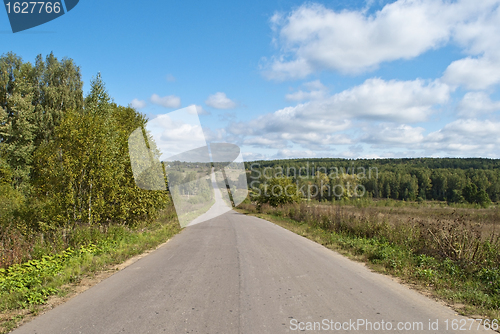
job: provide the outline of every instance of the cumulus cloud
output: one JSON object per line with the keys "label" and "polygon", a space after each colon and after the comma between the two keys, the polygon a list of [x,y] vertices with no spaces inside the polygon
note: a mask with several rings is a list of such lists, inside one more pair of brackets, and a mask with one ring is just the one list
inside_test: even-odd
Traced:
{"label": "cumulus cloud", "polygon": [[147,106],[146,102],[143,100],[134,99],[130,102],[130,106],[135,109],[141,109]]}
{"label": "cumulus cloud", "polygon": [[246,152],[242,152],[244,160],[245,161],[253,161],[264,160],[268,160],[270,156],[260,153]]}
{"label": "cumulus cloud", "polygon": [[426,120],[428,115],[432,112],[432,107],[439,104],[444,104],[449,100],[450,88],[446,85],[438,81],[429,82],[419,79],[408,81],[401,81],[395,80],[385,81],[381,79],[375,78],[367,80],[362,84],[334,95],[328,100],[333,110],[345,117],[359,117],[364,119],[409,122],[416,122]]}
{"label": "cumulus cloud", "polygon": [[495,58],[482,57],[477,58],[469,57],[452,62],[446,69],[442,80],[452,85],[461,85],[470,90],[482,90],[500,82],[500,60]]}
{"label": "cumulus cloud", "polygon": [[443,1],[397,1],[387,5],[381,10],[372,15],[366,15],[362,10],[337,12],[318,4],[304,4],[287,15],[276,15],[270,20],[277,35],[276,42],[284,52],[276,57],[265,74],[272,79],[302,78],[317,70],[330,69],[346,73],[357,73],[376,68],[381,62],[399,59],[409,59],[417,56],[430,49],[438,47],[447,42],[450,35],[451,26],[448,18],[443,13]]}
{"label": "cumulus cloud", "polygon": [[387,121],[417,122],[426,120],[434,105],[446,103],[449,99],[450,90],[448,86],[437,81],[429,82],[419,79],[411,81],[399,81],[395,80],[387,81],[377,78],[367,80],[362,84],[320,100],[299,104],[294,107],[289,107],[279,110],[274,113],[259,117],[255,122],[257,128],[263,127],[272,132],[286,130],[291,124],[296,123],[300,130],[310,129],[317,131],[336,131],[339,124],[343,128],[349,119],[357,119]]}
{"label": "cumulus cloud", "polygon": [[405,146],[417,144],[423,142],[425,129],[421,127],[413,127],[405,124],[383,123],[369,129],[365,129],[367,134],[362,138],[362,142],[376,146],[382,146],[384,147],[389,145],[393,147]]}
{"label": "cumulus cloud", "polygon": [[500,110],[500,101],[491,101],[490,97],[486,93],[482,92],[468,92],[463,98],[458,105],[458,111],[460,116],[473,117],[482,114],[487,114],[496,111]]}
{"label": "cumulus cloud", "polygon": [[454,31],[454,39],[464,50],[470,56],[453,62],[447,68],[443,79],[450,84],[462,85],[469,89],[473,89],[478,90],[487,88],[500,82],[500,24],[500,2],[497,0],[491,0],[478,2],[462,0],[458,2],[463,10],[468,12],[468,15],[460,15],[467,18],[455,26]]}
{"label": "cumulus cloud", "polygon": [[220,129],[212,130],[211,128],[205,127],[204,126],[203,131],[207,142],[209,142],[226,141],[227,133],[225,129]]}
{"label": "cumulus cloud", "polygon": [[172,95],[161,97],[157,94],[153,94],[150,99],[152,103],[162,106],[166,108],[176,108],[180,107],[181,103],[181,102],[180,98],[174,95]]}
{"label": "cumulus cloud", "polygon": [[324,98],[327,92],[327,88],[318,80],[306,83],[302,86],[309,91],[300,90],[296,92],[288,94],[284,97],[289,101],[300,101],[318,99]]}
{"label": "cumulus cloud", "polygon": [[162,155],[162,160],[206,145],[205,137],[199,118],[196,114],[196,109],[194,105],[171,112],[159,115],[147,122],[147,129],[153,137],[156,144]]}
{"label": "cumulus cloud", "polygon": [[[380,10],[370,11],[366,9],[336,11],[324,5],[308,2],[285,13],[276,13],[270,21],[277,53],[263,62],[262,71],[266,78],[276,80],[301,79],[324,70],[336,71],[345,74],[360,74],[377,69],[382,63],[416,58],[425,53],[449,45],[459,48],[463,55],[449,62],[442,70],[442,77],[435,80],[386,80],[371,78],[356,86],[332,95],[319,80],[309,82],[289,92],[284,98],[297,104],[259,117],[249,122],[232,123],[227,131],[249,145],[284,151],[313,152],[336,150],[338,156],[353,157],[370,155],[377,156],[475,156],[498,157],[500,124],[491,117],[485,118],[500,110],[500,101],[491,100],[496,86],[500,82],[500,0],[396,0],[384,5]],[[429,134],[431,115],[442,108],[448,108],[451,92],[460,93],[463,89],[468,91],[457,105],[456,114],[460,119],[452,120],[435,132],[436,124],[432,124],[432,132]]]}
{"label": "cumulus cloud", "polygon": [[[444,0],[399,0],[388,4],[371,15],[365,9],[336,11],[319,4],[307,3],[286,14],[278,13],[269,20],[275,35],[272,42],[281,50],[264,68],[264,75],[270,79],[282,80],[302,78],[323,69],[355,74],[376,69],[381,63],[402,59],[412,59],[432,49],[438,49],[453,40],[472,56],[488,55],[484,60],[474,61],[475,58],[466,58],[447,69],[446,78],[451,83],[474,85],[481,82],[480,86],[487,85],[477,77],[472,83],[467,83],[466,78],[474,74],[473,68],[488,68],[493,69],[499,58],[492,55],[499,55],[500,35],[499,26],[500,12],[498,0],[477,1],[467,0],[448,1]],[[500,82],[496,74],[486,82]]]}
{"label": "cumulus cloud", "polygon": [[499,157],[498,148],[500,144],[500,138],[497,133],[500,133],[500,122],[487,120],[469,119],[459,119],[446,125],[440,130],[430,133],[425,139],[424,148],[433,153],[439,153],[443,152],[449,155],[459,156],[490,157]]}
{"label": "cumulus cloud", "polygon": [[312,157],[316,157],[317,153],[313,151],[309,150],[298,150],[282,149],[277,152],[273,157],[273,159],[288,159],[295,158]]}
{"label": "cumulus cloud", "polygon": [[[423,80],[403,81],[392,80],[388,81],[376,78],[366,80],[363,84],[322,99],[312,101],[281,109],[273,113],[266,114],[248,122],[232,123],[227,131],[246,138],[248,144],[256,145],[260,143],[269,148],[271,141],[277,147],[282,147],[289,143],[297,144],[310,149],[323,149],[331,145],[345,145],[353,143],[353,139],[344,133],[357,123],[362,121],[412,123],[425,121],[437,105],[446,103],[449,99],[450,90],[448,86],[437,81],[428,82]],[[402,128],[397,131],[403,132],[406,128]]]}
{"label": "cumulus cloud", "polygon": [[279,134],[268,134],[270,135],[259,137],[250,137],[243,140],[243,144],[245,145],[263,148],[279,149],[283,148],[287,146],[286,142],[285,142],[280,138]]}
{"label": "cumulus cloud", "polygon": [[237,105],[236,103],[227,97],[225,93],[221,92],[218,92],[214,94],[209,96],[207,100],[205,102],[207,105],[217,109],[232,109],[236,107]]}

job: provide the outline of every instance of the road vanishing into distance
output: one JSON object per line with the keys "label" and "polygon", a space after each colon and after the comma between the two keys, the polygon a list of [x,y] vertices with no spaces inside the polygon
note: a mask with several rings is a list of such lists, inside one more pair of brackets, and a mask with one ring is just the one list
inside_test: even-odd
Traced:
{"label": "road vanishing into distance", "polygon": [[[470,319],[456,315],[454,311],[382,275],[372,272],[361,264],[352,261],[322,246],[267,221],[231,211],[222,215],[188,227],[158,249],[74,298],[15,330],[15,334],[34,333],[43,334],[74,333],[116,334],[121,333],[220,333],[224,334],[241,333],[249,334],[306,332],[315,333],[339,332],[344,333],[471,333],[486,332]],[[459,324],[463,330],[453,330],[452,324]]]}

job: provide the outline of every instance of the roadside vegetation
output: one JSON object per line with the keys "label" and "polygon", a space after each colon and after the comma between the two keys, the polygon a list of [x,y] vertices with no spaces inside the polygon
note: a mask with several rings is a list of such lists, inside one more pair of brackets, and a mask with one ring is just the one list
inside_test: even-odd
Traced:
{"label": "roadside vegetation", "polygon": [[370,265],[375,270],[398,277],[403,281],[447,302],[462,314],[500,319],[500,159],[421,158],[399,159],[329,159],[299,159],[249,162],[246,166],[250,197],[238,207],[244,212],[261,216],[297,233]]}
{"label": "roadside vegetation", "polygon": [[92,277],[100,272],[108,270],[134,256],[138,255],[155,248],[169,239],[181,230],[173,207],[162,211],[154,223],[139,225],[132,228],[125,226],[112,226],[104,233],[98,229],[80,229],[74,232],[70,245],[64,251],[51,255],[45,255],[21,264],[16,264],[6,269],[0,269],[0,333],[6,333],[14,328],[27,317],[31,317],[45,310],[47,301],[52,296],[63,298],[74,293],[74,287],[78,285],[83,278]]}
{"label": "roadside vegetation", "polygon": [[312,201],[273,206],[267,204],[247,201],[239,206],[240,211],[270,220],[283,227],[332,249],[369,264],[374,270],[395,276],[412,285],[445,301],[464,315],[485,316],[491,319],[500,319],[500,211],[497,205],[486,209],[479,206],[451,207],[442,203],[422,202],[408,203],[390,200],[375,201],[367,199],[355,199],[330,203]]}
{"label": "roadside vegetation", "polygon": [[67,293],[65,285],[78,282],[81,278],[163,243],[180,230],[169,194],[165,191],[149,191],[138,188],[134,179],[129,154],[128,139],[131,133],[145,124],[147,118],[130,107],[119,106],[111,99],[99,72],[90,83],[90,91],[84,95],[80,68],[69,58],[58,59],[52,54],[45,57],[38,56],[34,63],[26,62],[11,52],[0,57],[0,332],[9,331],[22,317],[39,312],[49,297]]}

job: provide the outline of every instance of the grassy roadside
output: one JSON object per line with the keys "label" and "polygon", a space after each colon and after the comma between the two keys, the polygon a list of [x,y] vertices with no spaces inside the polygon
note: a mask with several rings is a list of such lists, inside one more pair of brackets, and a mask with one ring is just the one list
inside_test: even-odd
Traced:
{"label": "grassy roadside", "polygon": [[111,269],[114,265],[119,264],[135,256],[155,248],[182,230],[176,220],[166,216],[152,224],[141,228],[131,229],[121,226],[110,228],[105,238],[94,243],[90,243],[77,249],[68,248],[64,252],[49,256],[44,256],[38,260],[32,260],[22,264],[13,266],[6,270],[0,269],[0,333],[7,333],[16,327],[25,320],[47,310],[47,301],[51,298],[64,297],[73,294],[77,285],[85,278],[96,276],[101,272]]}
{"label": "grassy roadside", "polygon": [[299,221],[291,218],[280,209],[267,208],[261,212],[250,206],[246,205],[236,210],[242,213],[256,216],[270,221],[297,234],[312,240],[328,248],[336,251],[352,259],[365,263],[373,270],[396,277],[405,283],[427,295],[443,301],[456,310],[460,314],[477,318],[488,318],[492,320],[500,321],[499,302],[500,298],[498,270],[490,270],[487,266],[480,272],[470,272],[462,266],[451,260],[416,253],[411,247],[393,243],[376,236],[368,237],[360,237],[348,232],[331,231],[308,219]]}

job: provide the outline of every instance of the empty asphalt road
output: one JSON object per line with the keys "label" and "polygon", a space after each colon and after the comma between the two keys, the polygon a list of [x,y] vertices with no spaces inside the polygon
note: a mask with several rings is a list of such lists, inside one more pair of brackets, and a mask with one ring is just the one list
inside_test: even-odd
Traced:
{"label": "empty asphalt road", "polygon": [[[458,317],[453,311],[386,277],[372,272],[360,264],[351,261],[315,243],[264,220],[230,211],[222,216],[188,227],[162,247],[67,302],[17,329],[15,334],[28,333],[94,333],[98,334],[125,333],[285,333],[296,332],[316,324],[316,332],[326,332],[317,329],[334,329],[329,332],[400,333],[479,333],[475,324],[471,330],[455,331],[450,328],[454,319],[464,322],[466,318]],[[435,330],[429,330],[429,321],[435,325],[440,326]],[[415,327],[422,324],[423,330]]]}

